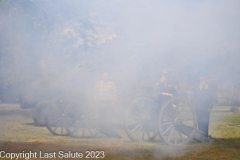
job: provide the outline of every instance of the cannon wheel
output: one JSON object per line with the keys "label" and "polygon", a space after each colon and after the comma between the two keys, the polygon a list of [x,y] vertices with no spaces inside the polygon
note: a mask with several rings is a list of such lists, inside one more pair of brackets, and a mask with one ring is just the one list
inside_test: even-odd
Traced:
{"label": "cannon wheel", "polygon": [[58,136],[67,136],[68,134],[67,130],[66,129],[67,122],[66,121],[66,117],[65,113],[67,108],[67,104],[62,102],[61,100],[59,100],[51,102],[51,106],[46,110],[48,110],[47,121],[47,128],[51,134]]}
{"label": "cannon wheel", "polygon": [[70,136],[74,138],[89,138],[96,137],[98,133],[97,128],[97,120],[98,116],[97,112],[93,110],[91,111],[87,111],[82,109],[78,110],[75,106],[74,108],[70,109],[66,112],[66,120],[67,124],[66,129]]}
{"label": "cannon wheel", "polygon": [[158,124],[159,134],[163,141],[168,144],[171,145],[177,145],[186,144],[190,142],[192,140],[197,129],[197,125],[196,114],[193,105],[183,98],[173,97],[166,101],[163,105],[159,111],[159,119]]}
{"label": "cannon wheel", "polygon": [[32,114],[34,122],[35,125],[38,126],[46,126],[47,122],[46,121],[48,112],[48,108],[51,107],[51,102],[49,101],[42,101],[38,103],[37,103],[33,110]]}
{"label": "cannon wheel", "polygon": [[152,99],[144,97],[142,97],[134,100],[131,104],[125,116],[125,129],[127,134],[132,141],[152,141],[156,138],[157,134],[157,114],[154,114],[156,109],[157,108],[155,103]]}

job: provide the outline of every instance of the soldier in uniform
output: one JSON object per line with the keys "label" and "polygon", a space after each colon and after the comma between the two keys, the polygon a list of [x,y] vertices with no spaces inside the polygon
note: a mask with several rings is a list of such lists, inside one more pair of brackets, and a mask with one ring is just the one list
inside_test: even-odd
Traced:
{"label": "soldier in uniform", "polygon": [[156,92],[158,93],[158,97],[157,101],[161,104],[162,103],[169,98],[169,97],[177,94],[177,86],[169,81],[170,80],[166,77],[167,76],[163,74],[161,77],[159,82],[157,82],[156,87]]}
{"label": "soldier in uniform", "polygon": [[231,107],[230,112],[239,112],[238,106],[239,104],[239,99],[240,95],[239,97],[240,93],[239,95],[240,87],[240,82],[238,81],[236,81],[233,86],[233,88],[231,98],[231,105],[230,103]]}
{"label": "soldier in uniform", "polygon": [[120,138],[120,137],[112,128],[111,123],[112,115],[114,104],[116,100],[117,96],[117,90],[115,85],[113,82],[109,80],[107,71],[102,74],[102,79],[96,83],[95,88],[95,98],[96,104],[98,108],[99,116],[99,131],[109,137],[111,137]]}
{"label": "soldier in uniform", "polygon": [[198,129],[203,132],[206,137],[208,137],[208,130],[209,126],[210,112],[213,106],[214,96],[213,87],[209,84],[206,81],[204,76],[202,75],[200,75],[199,79],[199,83],[196,87],[195,96],[195,106],[197,117],[198,125]]}

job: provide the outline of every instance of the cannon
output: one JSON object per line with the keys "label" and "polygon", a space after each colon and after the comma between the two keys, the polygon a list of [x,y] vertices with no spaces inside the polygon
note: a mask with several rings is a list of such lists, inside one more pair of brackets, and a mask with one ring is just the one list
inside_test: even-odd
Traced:
{"label": "cannon", "polygon": [[90,73],[75,71],[70,72],[62,73],[58,75],[54,75],[45,77],[41,77],[34,80],[33,81],[22,86],[18,89],[20,94],[20,105],[22,109],[32,109],[32,117],[35,125],[40,126],[47,126],[47,119],[51,112],[64,112],[60,109],[68,107],[73,102],[79,103],[77,105],[82,105],[86,101],[90,95],[92,91],[90,86],[94,86],[94,74]]}
{"label": "cannon", "polygon": [[173,94],[165,92],[160,92],[162,93],[157,93],[157,96],[141,96],[134,99],[130,105],[125,117],[125,129],[127,134],[131,140],[136,142],[153,141],[158,135],[165,144],[171,145],[180,145],[187,144],[192,141],[205,142],[211,142],[214,140],[212,138],[206,137],[202,131],[198,130],[197,121],[194,105],[189,98],[183,97],[173,96]]}

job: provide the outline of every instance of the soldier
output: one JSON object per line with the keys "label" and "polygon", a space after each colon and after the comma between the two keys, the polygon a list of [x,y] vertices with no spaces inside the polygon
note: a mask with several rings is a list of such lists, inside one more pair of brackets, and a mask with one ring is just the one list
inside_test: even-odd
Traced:
{"label": "soldier", "polygon": [[240,86],[240,82],[238,81],[236,81],[233,86],[231,98],[231,105],[230,103],[231,107],[230,112],[239,112],[238,106],[239,104],[239,99],[240,95],[239,97],[240,93],[239,95]]}
{"label": "soldier", "polygon": [[95,88],[95,100],[97,104],[98,108],[99,116],[99,128],[100,132],[104,133],[106,136],[111,137],[120,138],[120,137],[116,132],[112,130],[111,121],[112,118],[111,118],[115,101],[116,101],[117,95],[117,90],[115,84],[111,81],[109,80],[108,73],[106,72],[102,74],[102,79],[96,83]]}
{"label": "soldier", "polygon": [[158,93],[158,97],[157,101],[160,103],[162,103],[170,97],[168,96],[171,96],[176,95],[177,87],[177,86],[169,81],[165,75],[162,75],[159,82],[157,82],[156,87],[156,92]]}
{"label": "soldier", "polygon": [[195,106],[197,117],[198,125],[198,129],[203,132],[206,137],[208,137],[209,120],[210,118],[210,110],[212,109],[213,105],[214,98],[214,94],[212,86],[206,82],[205,77],[202,75],[200,75],[199,79],[199,83],[196,87],[195,96]]}

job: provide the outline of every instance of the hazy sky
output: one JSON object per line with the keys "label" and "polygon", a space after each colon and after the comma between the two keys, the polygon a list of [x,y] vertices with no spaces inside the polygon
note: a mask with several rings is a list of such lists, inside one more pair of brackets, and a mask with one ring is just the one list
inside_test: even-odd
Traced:
{"label": "hazy sky", "polygon": [[[191,66],[202,72],[210,69],[209,64],[213,67],[217,65],[213,64],[219,61],[222,63],[231,63],[231,59],[239,58],[240,45],[240,21],[239,17],[240,13],[240,1],[235,0],[225,1],[227,0],[213,1],[186,1],[188,0],[180,1],[160,1],[154,0],[148,1],[143,0],[139,1],[121,1],[119,8],[115,6],[118,10],[117,26],[122,33],[118,35],[121,41],[113,46],[113,51],[120,54],[126,54],[131,55],[135,58],[133,63],[139,66],[146,67],[158,63],[159,67],[168,67],[176,69],[181,69],[181,67],[191,69]],[[226,59],[221,54],[229,54],[229,57],[233,56],[234,58]]]}

